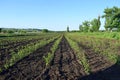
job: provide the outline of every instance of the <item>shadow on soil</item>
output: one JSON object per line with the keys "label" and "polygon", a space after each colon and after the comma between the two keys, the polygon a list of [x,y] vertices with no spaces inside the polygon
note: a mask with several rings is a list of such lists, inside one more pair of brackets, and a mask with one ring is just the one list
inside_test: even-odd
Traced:
{"label": "shadow on soil", "polygon": [[116,64],[115,64],[110,67],[102,71],[101,71],[94,73],[89,74],[91,75],[85,76],[79,79],[80,80],[120,80],[120,65]]}

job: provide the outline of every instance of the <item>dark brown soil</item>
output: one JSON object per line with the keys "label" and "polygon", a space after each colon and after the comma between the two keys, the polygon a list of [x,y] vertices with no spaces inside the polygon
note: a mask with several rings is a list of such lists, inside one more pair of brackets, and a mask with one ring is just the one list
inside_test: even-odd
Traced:
{"label": "dark brown soil", "polygon": [[89,48],[85,46],[81,45],[82,47],[85,51],[85,55],[88,61],[91,71],[91,72],[95,73],[93,72],[99,72],[97,71],[103,70],[111,66],[111,64],[105,56],[98,54],[100,53],[95,53],[95,51],[90,48]]}
{"label": "dark brown soil", "polygon": [[109,62],[107,58],[103,56],[98,53],[94,53],[96,52],[90,48],[80,44],[78,45],[81,47],[85,50],[85,55],[87,59],[91,69],[91,71],[90,75],[87,75],[84,70],[83,66],[80,64],[79,63],[75,53],[74,52],[71,48],[66,39],[63,37],[58,47],[58,48],[55,53],[52,62],[47,66],[46,66],[42,56],[47,55],[48,52],[50,52],[50,49],[54,42],[54,41],[41,48],[37,49],[36,51],[32,53],[28,56],[19,61],[14,65],[7,70],[1,73],[0,74],[0,80],[120,80],[120,65],[114,64],[112,66],[111,62]]}
{"label": "dark brown soil", "polygon": [[17,42],[16,43],[7,45],[7,47],[5,48],[0,49],[0,67],[4,67],[3,66],[6,62],[8,60],[11,58],[12,52],[17,53],[19,50],[25,48],[23,47],[31,43],[36,43],[43,38],[41,38],[37,39],[27,40],[29,41],[25,40],[27,41]]}
{"label": "dark brown soil", "polygon": [[43,47],[38,49],[34,52],[20,61],[18,62],[13,66],[7,70],[1,73],[0,74],[0,80],[32,80],[37,77],[37,76],[41,74],[42,70],[44,70],[44,69],[46,66],[44,61],[42,57],[45,55],[47,55],[47,54],[50,50],[50,49],[54,42],[51,42],[51,43]]}
{"label": "dark brown soil", "polygon": [[120,80],[120,65],[116,64],[115,64],[110,67],[102,71],[101,71],[94,73],[91,74],[87,76],[85,76],[82,78],[79,79],[82,80]]}
{"label": "dark brown soil", "polygon": [[105,56],[100,55],[99,53],[95,53],[93,49],[92,51],[92,49],[80,44],[80,48],[81,47],[85,50],[85,54],[91,69],[91,74],[87,76],[85,76],[82,78],[79,79],[82,80],[120,80],[120,65],[115,64],[109,61],[108,60]]}
{"label": "dark brown soil", "polygon": [[49,68],[47,69],[46,70],[41,76],[37,77],[37,80],[77,80],[79,78],[84,76],[85,75],[86,75],[84,71],[84,70],[83,66],[78,63],[80,62],[78,62],[75,54],[71,48],[70,47],[68,43],[64,37],[63,37],[61,42],[60,42],[58,50],[55,52],[54,58]]}

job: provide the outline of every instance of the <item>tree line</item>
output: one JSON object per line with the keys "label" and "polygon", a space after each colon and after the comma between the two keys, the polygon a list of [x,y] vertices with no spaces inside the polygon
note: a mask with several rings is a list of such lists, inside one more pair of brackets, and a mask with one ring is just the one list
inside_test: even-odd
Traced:
{"label": "tree line", "polygon": [[100,20],[100,16],[97,17],[99,18],[96,18],[91,21],[84,21],[81,26],[80,24],[79,27],[80,31],[87,32],[92,32],[96,31],[94,32],[99,31],[100,26],[101,24]]}
{"label": "tree line", "polygon": [[20,29],[8,28],[0,28],[0,33],[11,33],[9,34],[14,33],[23,33],[21,34],[25,33],[30,32],[28,33],[33,32],[40,32],[44,33],[51,32],[47,29]]}
{"label": "tree line", "polygon": [[[83,21],[81,25],[79,25],[79,30],[82,32],[95,32],[99,31],[101,24],[100,18],[101,20],[101,18],[105,18],[105,24],[104,25],[105,31],[111,31],[112,33],[113,30],[120,31],[120,8],[119,8],[115,6],[111,8],[105,8],[104,10],[104,14],[102,16],[98,16],[98,18],[94,18],[94,19],[90,21],[86,20],[84,22]],[[68,29],[70,28],[68,27],[67,26],[67,31],[70,31]]]}

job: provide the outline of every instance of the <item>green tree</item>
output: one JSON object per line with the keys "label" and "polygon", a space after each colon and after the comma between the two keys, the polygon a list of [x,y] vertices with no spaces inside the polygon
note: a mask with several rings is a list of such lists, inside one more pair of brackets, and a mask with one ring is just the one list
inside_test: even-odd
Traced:
{"label": "green tree", "polygon": [[79,30],[82,31],[83,31],[83,26],[81,25],[79,25]]}
{"label": "green tree", "polygon": [[91,26],[90,30],[95,31],[99,31],[100,26],[101,24],[100,20],[100,16],[99,15],[97,20],[96,18],[91,21]]}
{"label": "green tree", "polygon": [[90,30],[90,22],[89,21],[85,21],[82,23],[83,27],[83,31],[85,32],[89,32]]}
{"label": "green tree", "polygon": [[113,16],[111,22],[111,26],[118,29],[119,32],[120,30],[120,11],[118,12],[114,15]]}
{"label": "green tree", "polygon": [[0,34],[2,32],[2,28],[0,28]]}
{"label": "green tree", "polygon": [[42,32],[45,33],[49,32],[48,29],[43,29]]}
{"label": "green tree", "polygon": [[99,31],[99,29],[101,25],[100,16],[98,16],[98,21],[97,28]]}
{"label": "green tree", "polygon": [[14,33],[14,31],[12,30],[7,30],[7,33]]}
{"label": "green tree", "polygon": [[98,20],[96,18],[92,20],[91,23],[91,29],[94,31],[98,31],[99,29],[97,25],[98,24]]}
{"label": "green tree", "polygon": [[67,26],[67,32],[69,32],[69,26]]}
{"label": "green tree", "polygon": [[27,33],[27,31],[25,30],[21,30],[23,29],[17,31],[20,33]]}
{"label": "green tree", "polygon": [[7,30],[3,29],[2,31],[3,33],[7,33]]}
{"label": "green tree", "polygon": [[106,30],[112,31],[113,28],[118,28],[119,24],[118,23],[120,19],[119,14],[120,16],[120,8],[114,6],[113,8],[108,8],[104,9],[104,15],[101,17],[105,18],[105,25],[104,26]]}

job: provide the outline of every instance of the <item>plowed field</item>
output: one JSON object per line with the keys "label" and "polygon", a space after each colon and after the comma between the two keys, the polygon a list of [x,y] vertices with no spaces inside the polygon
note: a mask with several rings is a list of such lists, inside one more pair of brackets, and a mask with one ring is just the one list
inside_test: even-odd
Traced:
{"label": "plowed field", "polygon": [[25,57],[21,60],[14,64],[13,66],[6,70],[0,73],[0,80],[120,80],[119,73],[120,75],[120,66],[115,64],[116,65],[110,66],[112,65],[109,60],[105,57],[96,53],[90,48],[86,47],[87,46],[81,45],[79,43],[79,47],[83,47],[81,48],[85,50],[85,55],[87,60],[90,67],[90,73],[91,74],[87,75],[84,70],[85,70],[82,64],[80,64],[79,59],[78,59],[76,54],[73,50],[64,36],[63,36],[59,44],[57,49],[54,54],[53,58],[49,65],[46,65],[45,60],[44,62],[43,56],[46,56],[52,50],[50,50],[52,45],[54,45],[55,40],[46,45],[41,48],[38,49],[29,55]]}

